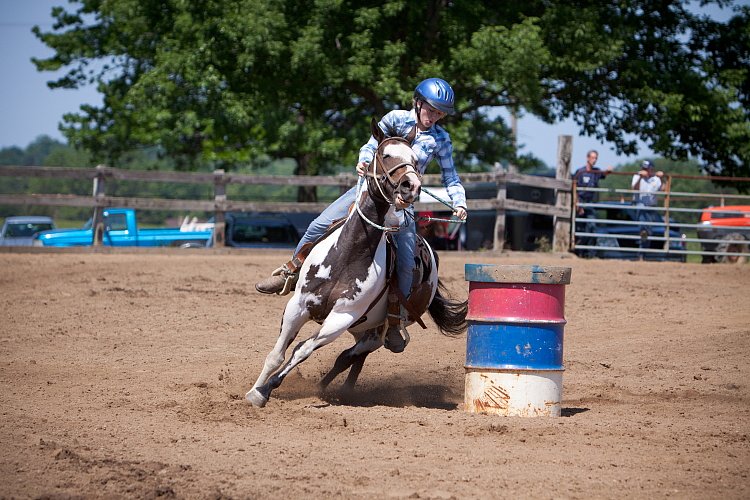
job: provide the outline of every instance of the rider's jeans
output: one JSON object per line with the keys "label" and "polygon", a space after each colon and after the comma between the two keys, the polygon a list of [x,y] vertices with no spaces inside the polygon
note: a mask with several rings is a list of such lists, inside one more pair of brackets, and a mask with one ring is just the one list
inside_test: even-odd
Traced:
{"label": "rider's jeans", "polygon": [[[412,219],[405,217],[407,224],[393,236],[397,246],[397,267],[399,287],[404,295],[408,296],[411,288],[413,272],[415,265],[414,259],[416,239],[416,225]],[[296,248],[294,254],[298,253],[304,244],[315,241],[324,234],[328,227],[336,220],[346,217],[350,206],[355,202],[357,187],[355,186],[341,196],[330,205],[315,219],[311,223]]]}

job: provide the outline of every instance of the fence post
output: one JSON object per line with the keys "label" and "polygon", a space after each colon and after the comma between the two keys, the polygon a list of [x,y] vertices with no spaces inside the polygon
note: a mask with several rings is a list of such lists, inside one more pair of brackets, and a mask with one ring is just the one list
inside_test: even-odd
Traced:
{"label": "fence post", "polygon": [[105,195],[105,177],[106,167],[103,165],[96,165],[96,174],[93,180],[93,196],[95,201],[95,205],[92,220],[92,230],[93,228],[92,243],[93,246],[101,246],[103,243],[104,225],[103,214],[104,205],[102,199]]}
{"label": "fence post", "polygon": [[[572,136],[568,135],[562,135],[558,137],[558,143],[556,177],[557,180],[569,180],[570,176],[572,151]],[[554,216],[553,252],[568,252],[570,245],[570,239],[571,223],[572,213],[567,217]],[[558,189],[556,192],[556,207],[571,210],[571,193]]]}
{"label": "fence post", "polygon": [[226,185],[227,181],[224,169],[216,169],[214,172],[214,197],[215,207],[213,239],[213,246],[217,248],[225,246],[225,234],[226,224],[225,220],[226,196]]}
{"label": "fence post", "polygon": [[570,250],[573,251],[575,250],[576,240],[576,223],[575,218],[578,217],[578,203],[577,182],[575,178],[571,185],[571,199],[572,197],[571,206],[572,204],[571,212],[570,237]]}
{"label": "fence post", "polygon": [[496,176],[497,194],[496,199],[502,204],[496,208],[496,218],[494,231],[493,250],[498,251],[503,251],[505,240],[505,221],[506,217],[504,205],[507,193],[507,185],[505,172],[501,170],[500,164],[496,164],[495,174]]}
{"label": "fence post", "polygon": [[344,179],[348,179],[348,175],[343,173],[338,175],[341,179],[341,183],[339,185],[339,194],[340,196],[346,193],[351,187],[350,183],[349,183]]}
{"label": "fence post", "polygon": [[671,176],[667,174],[666,179],[666,187],[665,189],[666,193],[664,205],[665,207],[665,216],[664,214],[665,229],[664,233],[665,239],[664,247],[667,254],[668,254],[671,247],[670,236],[671,229],[670,228],[670,210],[671,180]]}

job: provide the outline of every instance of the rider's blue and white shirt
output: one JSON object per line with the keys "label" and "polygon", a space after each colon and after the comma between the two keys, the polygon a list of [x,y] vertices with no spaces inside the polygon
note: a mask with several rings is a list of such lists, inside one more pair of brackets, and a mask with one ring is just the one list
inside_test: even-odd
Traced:
{"label": "rider's blue and white shirt", "polygon": [[[417,135],[412,146],[418,159],[417,169],[423,175],[428,165],[435,158],[441,168],[441,179],[454,206],[466,208],[466,194],[454,165],[452,154],[453,150],[449,133],[435,123],[429,130],[422,132],[417,129]],[[390,130],[405,138],[416,124],[417,119],[415,110],[394,110],[385,115],[377,125],[388,135]],[[373,136],[360,150],[358,162],[371,162],[377,148],[377,140]]]}

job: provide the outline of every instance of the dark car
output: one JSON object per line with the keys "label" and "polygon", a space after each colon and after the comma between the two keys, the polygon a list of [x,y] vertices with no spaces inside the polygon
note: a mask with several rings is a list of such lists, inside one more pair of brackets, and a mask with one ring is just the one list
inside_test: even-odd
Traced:
{"label": "dark car", "polygon": [[[247,248],[295,248],[300,239],[300,235],[294,224],[283,214],[256,212],[230,212],[225,215],[226,224],[225,237],[225,244],[232,247]],[[212,237],[207,246],[212,246]]]}
{"label": "dark car", "polygon": [[[655,223],[659,225],[638,225],[638,208],[627,203],[606,202],[607,208],[596,208],[597,218],[584,222],[576,222],[576,254],[583,257],[593,257],[632,260],[641,259],[645,260],[686,262],[686,255],[681,253],[672,253],[672,251],[682,251],[686,249],[684,235],[674,221],[670,219],[669,238],[669,252],[664,251],[666,244],[664,218],[656,211],[644,211],[647,223]],[[645,252],[639,252],[640,242],[648,237],[648,244]],[[578,235],[582,232],[596,234],[596,236]],[[584,245],[598,248],[579,248]],[[620,220],[626,224],[615,222]]]}
{"label": "dark car", "polygon": [[[517,251],[535,251],[543,247],[545,240],[549,246],[553,240],[554,221],[552,216],[522,212],[508,209],[505,214],[505,249]],[[492,248],[497,214],[496,210],[470,210],[467,222],[461,229],[465,233],[465,243],[462,248],[468,250],[478,250],[482,248]],[[553,205],[555,204],[555,189],[508,183],[506,188],[507,198],[513,200]],[[465,188],[468,199],[494,199],[498,193],[497,183],[485,182],[465,183]],[[435,212],[436,217],[450,218],[450,212]],[[554,177],[554,172],[546,172],[541,177]]]}

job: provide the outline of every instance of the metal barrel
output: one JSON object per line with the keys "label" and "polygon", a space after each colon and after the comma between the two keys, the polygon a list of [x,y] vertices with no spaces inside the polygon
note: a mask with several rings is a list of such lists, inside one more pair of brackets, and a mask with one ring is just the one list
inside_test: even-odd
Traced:
{"label": "metal barrel", "polygon": [[565,285],[570,284],[571,268],[559,267],[465,264],[465,278],[469,283],[469,302],[464,405],[466,411],[513,416],[560,416],[562,395],[564,313]]}

